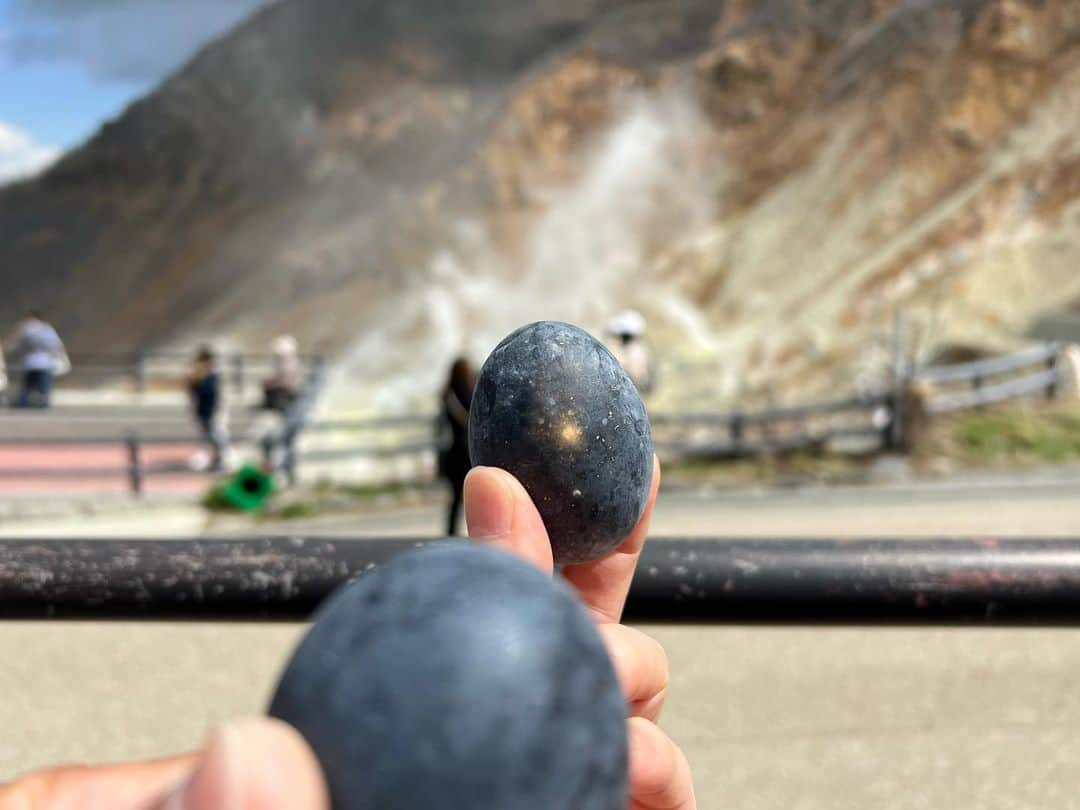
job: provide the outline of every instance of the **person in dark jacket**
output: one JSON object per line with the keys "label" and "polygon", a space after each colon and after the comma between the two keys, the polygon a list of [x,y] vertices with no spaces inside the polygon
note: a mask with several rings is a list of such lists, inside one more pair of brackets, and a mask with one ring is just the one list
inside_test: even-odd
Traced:
{"label": "person in dark jacket", "polygon": [[220,374],[216,367],[216,359],[214,351],[209,347],[203,347],[198,351],[188,383],[193,413],[203,435],[211,447],[212,455],[210,463],[210,470],[215,472],[222,471],[224,464],[224,456],[227,449],[228,437],[224,417],[224,393]]}
{"label": "person in dark jacket", "polygon": [[448,513],[447,536],[455,535],[462,508],[462,497],[464,481],[471,467],[468,446],[468,429],[469,411],[476,382],[476,375],[465,357],[458,357],[452,365],[447,383],[441,393],[443,433],[438,460],[439,475],[449,483],[452,489],[452,495]]}

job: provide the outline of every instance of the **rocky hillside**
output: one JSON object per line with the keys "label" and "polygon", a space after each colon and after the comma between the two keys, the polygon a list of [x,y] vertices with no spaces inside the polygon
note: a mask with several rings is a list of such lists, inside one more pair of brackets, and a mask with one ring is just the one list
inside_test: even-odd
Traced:
{"label": "rocky hillside", "polygon": [[632,304],[646,312],[665,362],[661,399],[796,397],[873,382],[884,368],[893,313],[902,307],[921,354],[959,343],[1002,349],[1022,340],[1035,318],[1080,302],[1080,8],[1073,0],[663,0],[543,0],[521,4],[496,0],[284,0],[198,54],[187,67],[39,179],[0,190],[0,324],[28,303],[44,303],[79,349],[120,349],[138,342],[185,347],[205,336],[253,347],[286,329],[344,359],[336,408],[378,405],[427,394],[452,355],[464,348],[478,358],[509,328],[528,318],[561,317],[597,327],[613,309]]}

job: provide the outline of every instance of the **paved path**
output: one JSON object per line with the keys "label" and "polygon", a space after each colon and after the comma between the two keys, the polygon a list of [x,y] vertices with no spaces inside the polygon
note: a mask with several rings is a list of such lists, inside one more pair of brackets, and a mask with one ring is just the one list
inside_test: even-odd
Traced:
{"label": "paved path", "polygon": [[[138,403],[78,403],[60,404],[48,410],[32,410],[0,409],[0,439],[34,437],[52,439],[89,438],[121,439],[127,432],[135,430],[146,438],[169,437],[196,437],[187,405],[182,398],[174,401]],[[252,417],[251,411],[240,406],[231,410],[230,423],[234,428],[243,429]]]}
{"label": "paved path", "polygon": [[[131,491],[129,452],[124,437],[134,432],[141,439],[140,459],[147,472],[143,480],[144,494],[184,494],[195,498],[208,490],[210,478],[191,469],[196,456],[207,456],[206,445],[196,432],[183,396],[151,397],[143,401],[126,400],[114,401],[81,400],[69,391],[69,396],[47,411],[0,409],[0,493],[20,496],[49,493],[60,497],[92,494],[113,495]],[[229,426],[235,439],[247,437],[254,416],[250,408],[233,407]]]}
{"label": "paved path", "polygon": [[[1080,632],[1062,629],[997,629],[747,628],[647,626],[668,648],[674,678],[664,723],[684,745],[694,765],[701,807],[720,810],[990,808],[1080,808],[1080,695],[1074,674],[1080,670]],[[0,630],[0,776],[50,762],[107,760],[155,755],[195,744],[209,726],[229,716],[262,711],[281,665],[302,629],[298,625],[194,624],[7,623]],[[655,532],[668,535],[999,534],[1080,534],[1080,499],[1070,483],[948,489],[903,488],[695,497],[666,493],[658,509]],[[428,507],[288,526],[292,531],[380,535],[430,533],[437,529],[440,510]],[[105,534],[173,535],[201,528],[189,512],[110,525]],[[241,531],[235,524],[208,527],[215,533]]]}
{"label": "paved path", "polygon": [[[653,524],[654,535],[774,537],[793,536],[936,536],[955,535],[1080,536],[1080,479],[1060,481],[1004,481],[950,486],[900,485],[884,487],[814,488],[779,491],[712,493],[665,492],[659,500]],[[329,534],[338,536],[425,535],[439,532],[444,520],[440,508],[432,506],[259,526],[262,532]],[[227,520],[220,523],[220,530],[229,533],[245,531]]]}
{"label": "paved path", "polygon": [[[51,494],[57,497],[76,496],[87,493],[118,494],[132,492],[129,451],[124,443],[118,441],[114,444],[29,444],[16,446],[0,444],[0,487],[6,495]],[[143,493],[186,493],[195,498],[208,489],[210,480],[207,475],[193,470],[190,464],[197,453],[206,453],[197,441],[145,445],[140,448],[140,463],[146,472],[141,483]]]}
{"label": "paved path", "polygon": [[208,476],[192,471],[191,460],[203,448],[182,406],[174,405],[160,406],[131,406],[61,405],[47,412],[0,410],[0,491],[9,496],[52,494],[56,496],[115,495],[131,492],[130,459],[124,436],[134,431],[141,439],[154,441],[140,446],[140,462],[146,469],[158,472],[143,478],[143,493],[185,494],[195,498],[208,488]]}

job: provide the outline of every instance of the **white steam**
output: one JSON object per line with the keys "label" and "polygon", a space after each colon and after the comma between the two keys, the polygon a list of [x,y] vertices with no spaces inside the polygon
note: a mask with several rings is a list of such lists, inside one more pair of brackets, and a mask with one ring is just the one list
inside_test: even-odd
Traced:
{"label": "white steam", "polygon": [[345,359],[325,401],[325,410],[340,413],[434,407],[433,397],[454,357],[464,353],[477,365],[503,336],[522,324],[542,318],[572,321],[598,334],[609,316],[628,305],[642,310],[654,324],[656,318],[670,322],[690,340],[707,345],[712,340],[698,311],[654,275],[658,258],[675,245],[687,241],[713,218],[715,168],[705,140],[708,127],[691,95],[681,90],[631,98],[613,125],[591,148],[578,183],[569,188],[543,190],[548,202],[512,258],[496,249],[485,225],[475,222],[459,222],[455,239],[431,257],[424,287],[406,292],[385,307],[383,321],[360,337]]}

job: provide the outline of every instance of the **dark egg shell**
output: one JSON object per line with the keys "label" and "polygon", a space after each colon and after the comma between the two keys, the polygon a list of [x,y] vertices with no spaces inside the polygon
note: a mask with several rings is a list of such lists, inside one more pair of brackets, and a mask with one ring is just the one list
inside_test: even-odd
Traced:
{"label": "dark egg shell", "polygon": [[639,521],[647,502],[653,467],[653,445],[647,413],[633,382],[606,347],[582,329],[566,323],[547,321],[523,326],[504,339],[489,356],[480,373],[470,412],[469,441],[472,464],[499,467],[511,472],[532,496],[548,530],[557,564],[571,564],[597,559],[611,552]]}
{"label": "dark egg shell", "polygon": [[284,673],[269,712],[296,727],[312,746],[327,776],[334,810],[625,810],[628,797],[626,707],[612,664],[594,624],[566,585],[505,552],[454,542],[441,543],[397,557],[338,590],[321,609]]}

